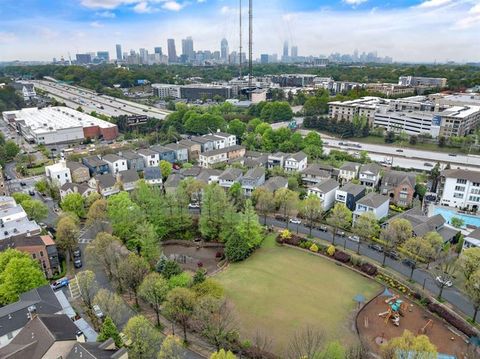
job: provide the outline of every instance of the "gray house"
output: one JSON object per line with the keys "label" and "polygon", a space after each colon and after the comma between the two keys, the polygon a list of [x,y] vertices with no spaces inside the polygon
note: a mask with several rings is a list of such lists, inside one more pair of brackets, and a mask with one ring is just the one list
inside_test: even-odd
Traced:
{"label": "gray house", "polygon": [[349,208],[353,212],[356,208],[356,202],[365,196],[366,190],[365,186],[360,185],[349,182],[336,190],[335,198],[336,202],[344,203],[348,209]]}
{"label": "gray house", "polygon": [[166,148],[175,151],[175,158],[176,162],[188,162],[189,159],[188,154],[188,147],[183,145],[179,143],[171,143],[164,146]]}
{"label": "gray house", "polygon": [[173,163],[176,161],[176,151],[166,147],[158,145],[156,145],[151,147],[151,149],[159,154],[159,156],[160,160],[164,160]]}
{"label": "gray house", "polygon": [[224,188],[229,188],[236,182],[240,182],[243,175],[242,170],[235,168],[227,168],[219,177],[219,185]]}
{"label": "gray house", "polygon": [[252,192],[258,187],[263,185],[265,182],[265,169],[262,167],[256,167],[248,170],[241,180],[242,187],[246,196],[251,196]]}
{"label": "gray house", "polygon": [[145,164],[143,158],[138,153],[131,151],[125,151],[118,154],[123,157],[127,162],[127,166],[129,170],[143,171],[145,167]]}
{"label": "gray house", "polygon": [[203,137],[197,136],[195,136],[191,138],[191,141],[198,143],[201,145],[201,153],[210,151],[215,149],[215,145],[214,141],[211,140]]}

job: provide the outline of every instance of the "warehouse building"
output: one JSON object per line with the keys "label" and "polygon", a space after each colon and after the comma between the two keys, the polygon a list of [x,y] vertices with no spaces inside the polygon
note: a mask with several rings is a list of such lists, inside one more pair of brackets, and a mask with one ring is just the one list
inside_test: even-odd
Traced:
{"label": "warehouse building", "polygon": [[3,117],[4,121],[16,130],[29,142],[39,144],[50,144],[74,142],[81,141],[87,138],[102,138],[106,140],[114,140],[118,135],[118,129],[116,125],[81,112],[65,107],[48,107],[43,109],[33,108],[27,108],[16,111],[7,111],[3,112]]}

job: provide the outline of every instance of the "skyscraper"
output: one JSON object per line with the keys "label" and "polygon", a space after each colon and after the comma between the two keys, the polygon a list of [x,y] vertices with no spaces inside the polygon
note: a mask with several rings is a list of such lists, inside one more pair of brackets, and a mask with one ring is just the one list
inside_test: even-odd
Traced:
{"label": "skyscraper", "polygon": [[190,61],[194,59],[195,55],[194,54],[194,49],[192,36],[191,38],[190,36],[182,40],[182,56],[183,54],[185,58]]}
{"label": "skyscraper", "polygon": [[289,54],[289,46],[288,41],[285,41],[283,47],[283,57],[284,59],[288,58]]}
{"label": "skyscraper", "polygon": [[122,56],[122,51],[121,46],[120,44],[116,44],[116,58],[118,61],[122,61],[123,57]]}
{"label": "skyscraper", "polygon": [[154,53],[157,54],[161,55],[163,54],[162,51],[162,47],[155,47],[154,49]]}
{"label": "skyscraper", "polygon": [[298,47],[296,46],[292,46],[291,49],[291,57],[294,58],[298,57]]}
{"label": "skyscraper", "polygon": [[168,59],[169,63],[176,63],[177,61],[177,57],[175,44],[175,40],[173,39],[169,39],[167,40],[168,46]]}
{"label": "skyscraper", "polygon": [[139,50],[141,63],[143,64],[147,64],[148,62],[148,50],[147,50],[144,48],[140,48]]}
{"label": "skyscraper", "polygon": [[269,61],[269,55],[267,54],[261,54],[260,61],[261,64],[267,64]]}
{"label": "skyscraper", "polygon": [[109,52],[107,51],[98,51],[97,53],[97,57],[100,59],[105,60],[103,61],[108,62],[110,58],[109,57]]}
{"label": "skyscraper", "polygon": [[227,62],[228,58],[229,51],[229,47],[227,39],[223,38],[221,41],[221,59]]}

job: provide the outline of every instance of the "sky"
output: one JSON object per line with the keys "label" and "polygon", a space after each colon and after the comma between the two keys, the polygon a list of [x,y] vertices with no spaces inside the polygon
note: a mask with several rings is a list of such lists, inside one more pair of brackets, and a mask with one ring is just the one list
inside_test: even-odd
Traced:
{"label": "sky", "polygon": [[[392,56],[395,61],[410,62],[480,61],[480,0],[254,0],[253,50],[256,58],[262,53],[281,54],[284,41],[297,46],[300,55],[327,55],[333,52],[345,53],[377,51],[379,56]],[[193,37],[195,50],[219,50],[221,38],[227,38],[231,51],[239,47],[238,12],[239,0],[0,0],[0,61],[23,60],[36,60],[49,61],[70,55],[74,58],[76,53],[109,51],[111,57],[115,57],[115,44],[121,44],[123,52],[144,47],[153,53],[153,47],[160,46],[166,51],[167,38],[175,38],[177,46],[177,53],[181,52],[181,39],[189,36]],[[248,0],[243,0],[244,24],[248,22],[247,11]],[[243,34],[246,41],[248,33],[246,26]]]}

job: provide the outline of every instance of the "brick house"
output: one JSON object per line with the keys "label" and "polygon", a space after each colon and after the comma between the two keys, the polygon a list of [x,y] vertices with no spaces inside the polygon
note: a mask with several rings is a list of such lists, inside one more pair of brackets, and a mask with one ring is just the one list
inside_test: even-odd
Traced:
{"label": "brick house", "polygon": [[386,171],[381,181],[380,189],[380,193],[389,197],[391,203],[404,207],[408,207],[412,205],[413,198],[415,190],[416,178],[414,174],[406,172],[398,171]]}

